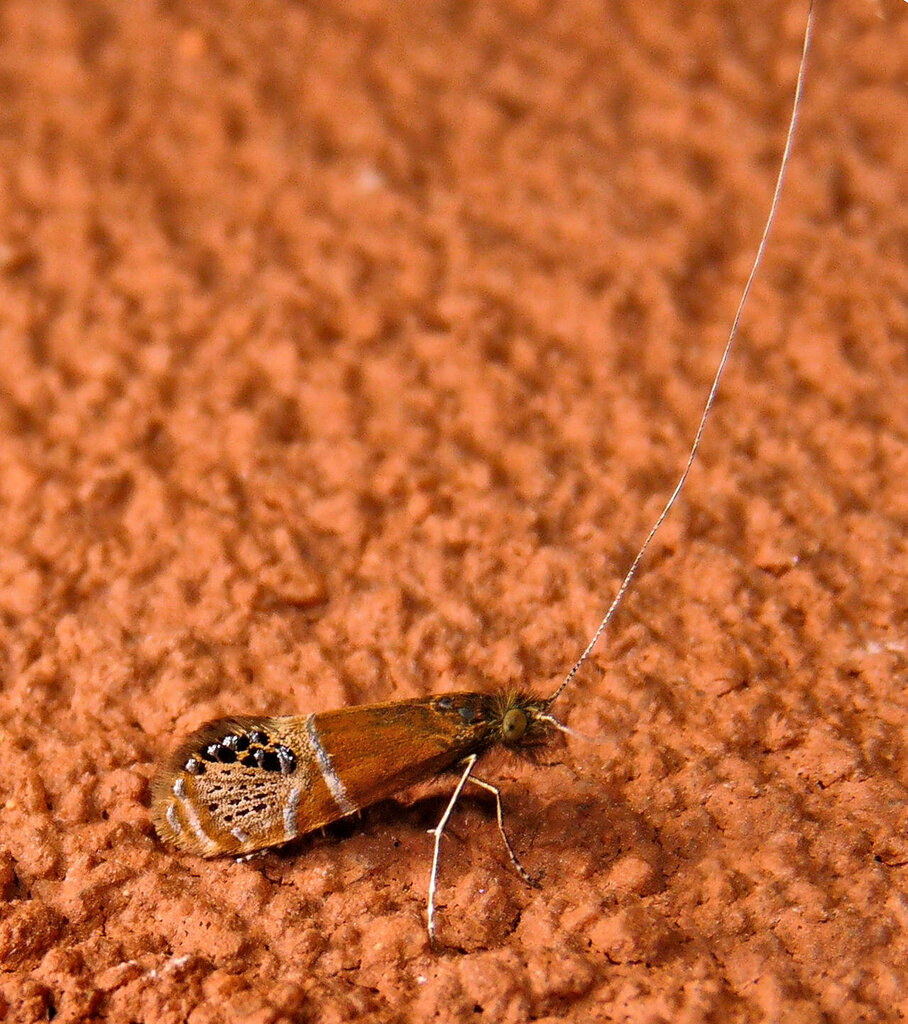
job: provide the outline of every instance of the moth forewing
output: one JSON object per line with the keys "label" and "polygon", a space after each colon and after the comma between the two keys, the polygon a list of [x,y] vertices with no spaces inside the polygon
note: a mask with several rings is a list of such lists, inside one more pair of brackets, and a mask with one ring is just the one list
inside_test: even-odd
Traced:
{"label": "moth forewing", "polygon": [[306,719],[242,717],[221,719],[202,726],[179,746],[155,776],[152,788],[152,816],[160,835],[180,848],[204,857],[250,852],[289,841],[299,834],[298,821],[301,814],[314,822],[313,829],[338,818],[336,802],[304,743]]}

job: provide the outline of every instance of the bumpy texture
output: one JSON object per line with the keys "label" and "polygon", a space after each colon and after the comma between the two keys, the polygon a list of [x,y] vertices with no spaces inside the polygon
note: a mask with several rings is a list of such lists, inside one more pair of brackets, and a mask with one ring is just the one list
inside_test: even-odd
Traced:
{"label": "bumpy texture", "polygon": [[5,0],[0,21],[0,1018],[16,1022],[491,1021],[884,1021],[908,1014],[908,708],[908,401],[908,7],[899,0],[823,1],[799,137],[776,233],[696,471],[607,639],[559,711],[594,743],[573,739],[532,766],[495,760],[482,773],[502,786],[513,844],[543,888],[527,889],[503,854],[488,794],[468,794],[454,816],[441,863],[438,954],[428,950],[424,921],[430,836],[450,787],[434,786],[254,862],[204,861],[165,848],[150,827],[148,782],[156,762],[196,725],[224,714],[287,714],[499,684],[552,689],[584,644],[679,471],[765,216],[793,88],[805,2],[453,2],[226,3]]}

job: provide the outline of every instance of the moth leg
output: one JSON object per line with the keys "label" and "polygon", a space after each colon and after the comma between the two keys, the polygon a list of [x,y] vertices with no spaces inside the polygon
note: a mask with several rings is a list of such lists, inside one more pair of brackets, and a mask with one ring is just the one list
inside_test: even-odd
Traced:
{"label": "moth leg", "polygon": [[427,911],[427,925],[430,944],[435,947],[435,928],[434,924],[435,910],[435,900],[440,853],[441,839],[448,820],[477,760],[477,754],[468,756],[463,763],[465,768],[443,814],[437,826],[429,832],[434,836],[434,848],[429,887]]}
{"label": "moth leg", "polygon": [[540,888],[539,884],[524,868],[518,859],[504,828],[502,803],[499,788],[472,775],[468,777],[468,781],[493,794],[496,802],[496,813],[499,831],[508,852],[512,865],[524,881],[529,885],[535,888]]}
{"label": "moth leg", "polygon": [[236,864],[251,862],[249,861],[263,859],[270,851],[266,849],[260,849],[245,854],[237,855],[234,859]]}

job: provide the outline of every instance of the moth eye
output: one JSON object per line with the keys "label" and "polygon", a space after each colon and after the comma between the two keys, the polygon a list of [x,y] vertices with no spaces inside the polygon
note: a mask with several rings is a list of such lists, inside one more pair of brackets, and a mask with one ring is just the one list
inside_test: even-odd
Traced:
{"label": "moth eye", "polygon": [[502,720],[502,736],[505,742],[514,742],[518,740],[525,734],[528,724],[528,719],[526,713],[518,709],[512,708],[505,713]]}

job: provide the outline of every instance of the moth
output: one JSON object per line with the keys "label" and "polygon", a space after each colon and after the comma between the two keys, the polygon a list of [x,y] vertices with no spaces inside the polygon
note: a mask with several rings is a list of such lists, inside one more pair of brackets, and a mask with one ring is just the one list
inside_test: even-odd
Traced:
{"label": "moth", "polygon": [[495,795],[499,829],[513,866],[529,885],[534,883],[517,858],[504,829],[500,790],[471,773],[481,755],[498,746],[524,752],[543,745],[563,726],[547,712],[553,698],[539,699],[520,692],[458,693],[354,707],[303,716],[226,718],[206,724],[190,736],[158,771],[153,786],[152,813],[159,836],[179,848],[199,856],[240,855],[280,845],[454,768],[460,775],[459,783],[436,830],[428,919],[430,938],[434,941],[434,902],[441,837],[455,802],[468,781]]}
{"label": "moth", "polygon": [[569,729],[552,715],[552,707],[590,656],[622,600],[657,532],[678,498],[693,465],[739,325],[740,318],[768,240],[791,151],[803,87],[813,21],[813,0],[810,2],[789,128],[768,217],[684,468],[676,486],[640,548],[593,637],[556,691],[546,698],[518,690],[493,693],[458,692],[290,717],[233,717],[210,722],[186,738],[157,771],[152,785],[152,819],[161,838],[182,850],[198,856],[243,855],[283,844],[389,797],[413,785],[452,772],[460,776],[443,814],[433,832],[434,844],[428,892],[427,923],[430,942],[435,942],[435,902],[442,835],[458,798],[469,782],[491,793],[495,797],[498,828],[513,866],[528,884],[535,884],[518,860],[504,827],[499,788],[473,774],[481,757],[499,747],[527,756]]}

